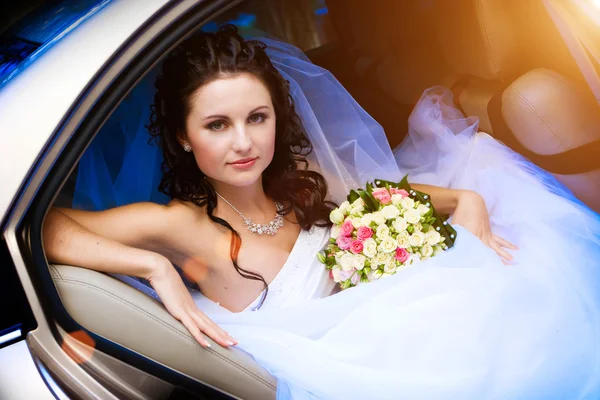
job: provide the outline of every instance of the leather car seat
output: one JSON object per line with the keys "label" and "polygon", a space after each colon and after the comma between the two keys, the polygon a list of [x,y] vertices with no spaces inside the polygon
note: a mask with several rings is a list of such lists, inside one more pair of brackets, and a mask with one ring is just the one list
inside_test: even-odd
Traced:
{"label": "leather car seat", "polygon": [[234,348],[225,349],[214,343],[208,350],[200,346],[181,323],[173,318],[160,303],[138,290],[111,276],[88,269],[62,265],[50,265],[50,271],[62,302],[73,319],[87,329],[128,349],[200,382],[219,389],[237,398],[259,400],[276,399],[276,380],[247,354]]}
{"label": "leather car seat", "polygon": [[[555,36],[557,53],[555,57],[551,57],[551,45],[540,45],[540,36],[530,37],[523,27],[529,21],[536,21],[537,26],[541,26],[545,18],[544,29],[550,29],[549,17],[544,7],[533,7],[518,0],[458,0],[454,2],[437,2],[435,25],[440,29],[437,33],[447,62],[455,71],[468,77],[461,82],[462,87],[455,91],[457,104],[462,108],[465,114],[480,117],[480,129],[509,144],[508,138],[500,132],[500,125],[490,121],[490,102],[495,96],[500,98],[500,113],[506,127],[525,149],[539,155],[554,155],[600,139],[600,108],[591,91],[574,70],[571,56],[564,53],[564,46],[559,35]],[[574,174],[552,174],[581,200],[596,211],[600,211],[600,169]]]}

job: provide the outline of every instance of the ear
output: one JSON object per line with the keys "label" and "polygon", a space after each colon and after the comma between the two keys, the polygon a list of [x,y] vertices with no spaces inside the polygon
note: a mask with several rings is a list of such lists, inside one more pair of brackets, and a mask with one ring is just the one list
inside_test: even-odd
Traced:
{"label": "ear", "polygon": [[178,131],[176,135],[177,140],[181,146],[185,146],[183,145],[189,142],[188,141],[186,135],[184,131]]}

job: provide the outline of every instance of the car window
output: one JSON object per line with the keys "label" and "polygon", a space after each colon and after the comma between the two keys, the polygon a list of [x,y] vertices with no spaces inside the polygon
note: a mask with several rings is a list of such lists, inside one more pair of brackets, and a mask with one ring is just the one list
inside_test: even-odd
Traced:
{"label": "car window", "polygon": [[38,54],[57,40],[70,29],[95,12],[111,0],[61,0],[57,1],[43,0],[10,1],[3,8],[0,18],[0,86],[22,69],[28,65],[27,61],[32,60]]}

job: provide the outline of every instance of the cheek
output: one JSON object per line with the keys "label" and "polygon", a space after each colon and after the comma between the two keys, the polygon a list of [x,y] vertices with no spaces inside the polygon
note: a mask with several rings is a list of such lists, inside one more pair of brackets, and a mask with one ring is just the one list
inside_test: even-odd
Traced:
{"label": "cheek", "polygon": [[227,156],[228,148],[222,141],[205,138],[201,135],[189,138],[193,150],[197,165],[204,174],[211,177],[217,174],[219,167]]}
{"label": "cheek", "polygon": [[273,157],[275,147],[276,135],[276,126],[275,121],[276,120],[272,119],[264,126],[264,130],[260,136],[261,150],[266,153],[268,153],[268,157],[265,153],[265,157],[269,159],[269,162]]}

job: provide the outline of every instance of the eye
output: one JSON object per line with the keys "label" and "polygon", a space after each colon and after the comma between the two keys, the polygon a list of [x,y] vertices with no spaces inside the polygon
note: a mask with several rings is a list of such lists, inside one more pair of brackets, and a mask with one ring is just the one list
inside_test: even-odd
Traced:
{"label": "eye", "polygon": [[221,131],[225,129],[226,127],[226,125],[224,121],[220,120],[212,122],[208,125],[207,126],[208,129],[214,131]]}
{"label": "eye", "polygon": [[249,122],[256,124],[259,124],[263,122],[267,119],[267,116],[263,113],[257,113],[253,114],[248,118]]}

